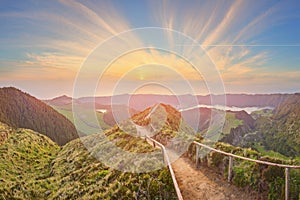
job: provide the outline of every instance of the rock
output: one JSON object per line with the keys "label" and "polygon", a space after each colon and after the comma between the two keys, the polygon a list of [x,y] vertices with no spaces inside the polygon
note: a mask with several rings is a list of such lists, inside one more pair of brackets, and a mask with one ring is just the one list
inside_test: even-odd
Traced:
{"label": "rock", "polygon": [[51,193],[50,189],[49,191],[48,189],[45,193],[45,196],[49,196]]}

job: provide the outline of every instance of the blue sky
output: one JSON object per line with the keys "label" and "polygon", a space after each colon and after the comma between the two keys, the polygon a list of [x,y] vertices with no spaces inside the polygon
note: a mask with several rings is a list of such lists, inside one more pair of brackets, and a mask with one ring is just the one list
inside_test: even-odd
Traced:
{"label": "blue sky", "polygon": [[[159,27],[177,31],[191,37],[201,46],[220,74],[225,92],[230,93],[283,93],[300,92],[300,2],[296,0],[278,1],[254,1],[250,0],[240,1],[191,1],[142,1],[138,0],[86,1],[56,0],[50,1],[27,0],[23,1],[16,1],[2,0],[0,6],[0,22],[1,26],[0,37],[0,87],[7,86],[15,86],[40,98],[49,98],[63,94],[72,95],[76,78],[85,60],[100,43],[113,36],[117,37],[121,33],[135,28],[152,27]],[[182,74],[184,81],[189,81],[196,94],[208,94],[210,90],[203,72],[197,77],[193,75],[198,72],[188,69],[190,65],[171,53],[166,55],[157,49],[152,51],[141,50],[124,57],[105,74],[105,87],[96,91],[96,95],[110,95],[115,93],[114,89],[119,80],[127,73],[133,73],[124,84],[134,88],[147,81],[165,84],[166,80],[175,87],[180,88],[176,93],[185,93],[190,90],[183,87],[177,76],[171,77],[166,69],[158,70],[154,67],[143,67],[144,72],[132,69],[141,65],[158,64],[169,65],[169,70]],[[174,32],[168,32],[158,40],[165,41],[171,41],[169,45],[182,45],[183,55],[193,50],[188,43],[174,40]],[[142,43],[147,47],[151,47],[149,41],[153,40],[153,34],[140,35],[133,31],[130,37],[129,43],[134,44]],[[148,85],[142,93],[161,93],[156,85],[153,89]],[[104,53],[108,55],[123,44],[112,43],[110,48]],[[156,79],[153,75],[158,73],[165,74],[167,78],[160,76]],[[126,91],[125,87],[120,93],[134,91]]]}

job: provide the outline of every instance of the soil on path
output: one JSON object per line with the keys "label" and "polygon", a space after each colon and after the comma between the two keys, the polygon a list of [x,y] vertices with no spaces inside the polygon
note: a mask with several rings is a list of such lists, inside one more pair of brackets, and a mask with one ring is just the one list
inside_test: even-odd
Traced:
{"label": "soil on path", "polygon": [[237,187],[229,183],[220,175],[205,167],[200,167],[200,169],[196,169],[195,164],[189,159],[185,157],[181,157],[176,161],[172,164],[178,184],[182,194],[184,200],[246,200],[258,200],[265,199],[260,195],[253,191],[250,192]]}

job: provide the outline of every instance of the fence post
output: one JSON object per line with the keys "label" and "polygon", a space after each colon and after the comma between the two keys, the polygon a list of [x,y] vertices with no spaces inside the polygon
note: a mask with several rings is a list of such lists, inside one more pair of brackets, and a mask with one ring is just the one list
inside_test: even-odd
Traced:
{"label": "fence post", "polygon": [[199,163],[200,165],[199,160],[199,145],[196,144],[196,168],[199,168]]}
{"label": "fence post", "polygon": [[233,161],[233,157],[231,156],[229,156],[229,160],[228,171],[228,182],[231,182],[232,177],[232,173]]}
{"label": "fence post", "polygon": [[163,157],[163,160],[164,164],[168,164],[167,165],[169,164],[167,163],[166,162],[165,153],[164,148],[161,148],[162,153]]}
{"label": "fence post", "polygon": [[289,198],[289,168],[285,168],[285,200],[288,200]]}
{"label": "fence post", "polygon": [[156,145],[154,141],[153,142],[153,146],[156,147]]}

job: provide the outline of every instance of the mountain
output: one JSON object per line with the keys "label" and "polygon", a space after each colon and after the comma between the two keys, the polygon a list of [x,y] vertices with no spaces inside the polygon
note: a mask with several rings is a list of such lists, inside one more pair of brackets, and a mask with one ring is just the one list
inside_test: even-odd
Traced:
{"label": "mountain", "polygon": [[[255,132],[255,121],[253,117],[246,112],[244,111],[236,111],[238,112],[231,111],[227,111],[226,116],[225,126],[223,129],[222,138],[220,138],[220,141],[236,146],[239,146],[244,147],[245,145],[244,143],[250,139],[248,138],[253,136],[253,134],[251,133]],[[223,130],[227,128],[227,132]]]}
{"label": "mountain", "polygon": [[[160,149],[154,147],[142,138],[134,136],[131,132],[125,132],[121,127],[115,126],[101,133],[93,134],[71,141],[61,147],[44,135],[28,129],[16,128],[0,123],[0,198],[7,199],[176,199],[176,194],[170,174],[167,168],[160,165],[155,161],[163,159]],[[170,105],[158,104],[134,115],[131,119],[135,124],[124,124],[127,130],[132,130],[136,127],[147,127],[155,133],[151,136],[167,146],[171,139],[180,136],[184,137],[185,141],[191,139],[188,134],[190,130],[187,124],[182,119],[182,114]],[[253,164],[239,159],[235,159],[232,183],[246,189],[256,189],[260,191],[267,191],[271,199],[281,199],[284,186],[284,169]],[[214,147],[235,154],[263,160],[287,164],[297,164],[297,160],[281,160],[276,158],[262,157],[258,152],[217,142]],[[225,177],[227,172],[228,157],[211,152],[207,157],[207,164]],[[254,118],[250,118],[246,112],[228,112],[229,119],[233,121],[230,126],[244,124],[249,127],[253,125]],[[299,193],[299,175],[296,170],[291,170],[290,194],[294,199]],[[158,167],[158,169],[137,173],[129,172],[133,169],[150,169]],[[192,145],[189,149],[188,155],[195,155],[196,148]],[[292,112],[283,112],[282,118],[290,115],[294,116]],[[182,144],[175,140],[176,148]],[[151,153],[145,160],[144,153]],[[299,101],[288,100],[296,105]],[[196,140],[201,140],[194,136],[191,141]],[[135,167],[132,163],[140,165]]]}
{"label": "mountain", "polygon": [[198,101],[198,104],[211,105],[211,99],[213,98],[214,102],[214,106],[218,104],[223,105],[224,103],[224,99],[226,99],[226,106],[245,107],[276,107],[282,102],[294,94],[237,94],[215,95],[196,95],[194,96],[189,94],[183,95],[170,95],[148,94],[125,94],[121,95],[112,96],[92,97],[82,97],[75,100],[82,103],[93,102],[104,105],[119,104],[123,104],[129,102],[131,108],[140,111],[142,111],[147,108],[155,105],[161,103],[170,105],[176,108],[183,107],[181,108],[197,106],[196,105]]}
{"label": "mountain", "polygon": [[[275,107],[274,111],[268,110],[255,111],[252,115],[242,111],[226,111],[226,118],[224,127],[219,139],[224,142],[237,146],[256,148],[258,144],[262,146],[267,150],[273,150],[287,156],[292,156],[299,155],[298,135],[299,131],[296,127],[298,127],[296,120],[299,107],[296,100],[299,94],[257,94],[253,95],[247,94],[227,94],[226,101],[228,106],[247,107],[251,106],[264,107]],[[130,106],[132,106],[133,113],[138,113],[138,110],[144,110],[145,108],[154,106],[161,103],[165,105],[168,104],[173,107],[179,107],[178,101],[174,95],[157,95],[143,94],[130,96],[131,95],[118,95],[114,97],[114,103],[121,103],[127,99],[130,99]],[[198,131],[204,133],[210,124],[211,119],[211,109],[207,108],[196,108],[181,112],[185,117],[185,122],[191,122],[194,118],[193,114],[195,111],[199,113],[199,117]],[[103,106],[108,106],[107,112],[103,114],[101,123],[112,126],[116,123],[109,107],[112,101],[112,97],[98,97],[94,98],[85,97],[75,100],[81,104],[87,104],[96,101],[96,105],[101,104]],[[210,105],[210,96],[199,96],[196,97],[200,103]],[[186,104],[193,97],[190,95],[180,95],[179,99],[184,99]],[[223,97],[220,95],[213,95],[215,103],[221,102]],[[290,113],[291,109],[294,111]]]}
{"label": "mountain", "polygon": [[300,156],[300,98],[300,94],[294,94],[278,105],[273,112],[272,116],[263,116],[257,119],[256,127],[262,139],[260,141],[264,147],[268,150],[272,150],[280,153],[287,156]]}
{"label": "mountain", "polygon": [[[74,102],[62,101],[56,101],[56,97],[55,99],[43,101],[63,115],[72,122],[74,123],[74,115],[76,114],[77,118],[76,123],[76,127],[80,133],[80,135],[86,135],[93,134],[99,131],[98,127],[98,124],[91,124],[96,113],[97,120],[102,130],[109,129],[117,123],[115,117],[119,116],[117,117],[124,116],[126,120],[129,117],[139,112],[124,105],[103,105],[92,102],[80,102],[75,100]],[[126,115],[129,110],[129,116]],[[75,114],[74,107],[76,111]]]}
{"label": "mountain", "polygon": [[72,140],[78,137],[78,135],[75,126],[65,117],[49,106],[43,102],[15,88],[10,87],[6,88],[0,88],[0,121],[9,125],[14,128],[27,128],[41,133],[47,136],[60,145],[63,145]]}
{"label": "mountain", "polygon": [[[285,97],[275,108],[274,110],[262,110],[254,112],[250,115],[243,111],[237,112],[228,112],[227,110],[226,117],[225,126],[234,120],[240,120],[241,124],[236,122],[237,126],[231,127],[227,134],[220,140],[222,141],[236,146],[245,147],[250,147],[266,153],[270,152],[273,154],[277,152],[282,156],[293,157],[300,157],[300,107],[300,94],[294,94]],[[231,114],[235,114],[234,118],[229,117]]]}
{"label": "mountain", "polygon": [[[139,126],[143,126],[148,128],[150,136],[154,139],[165,145],[169,143],[172,138],[181,133],[183,128],[185,125],[182,119],[181,113],[170,105],[162,104],[156,104],[155,106],[147,108],[147,109],[139,113],[135,114],[132,118],[133,122]],[[186,134],[189,134],[188,130]],[[190,133],[192,134],[192,130]]]}
{"label": "mountain", "polygon": [[71,104],[73,99],[72,98],[65,95],[64,95],[57,97],[50,100],[45,100],[44,102],[51,105],[60,106],[64,105]]}
{"label": "mountain", "polygon": [[226,104],[227,106],[246,107],[276,107],[286,99],[293,95],[294,94],[226,94]]}
{"label": "mountain", "polygon": [[[14,129],[4,124],[0,123],[0,132],[2,136],[0,144],[0,199],[109,199],[175,199],[176,195],[173,185],[171,177],[166,167],[149,172],[136,173],[120,171],[107,166],[96,158],[97,153],[107,145],[101,134],[95,134],[79,139],[72,140],[61,148],[47,137],[31,130],[27,129]],[[151,151],[161,155],[161,151],[153,147],[143,139],[131,136],[123,132],[119,128],[115,127],[105,132],[106,136],[120,148],[127,151],[145,153]],[[100,152],[115,160],[116,165],[127,165],[124,161],[129,162],[124,156],[119,160],[115,152],[105,151]],[[153,165],[144,161],[141,165]],[[87,150],[87,144],[93,145]],[[136,155],[131,158],[136,160]]]}

